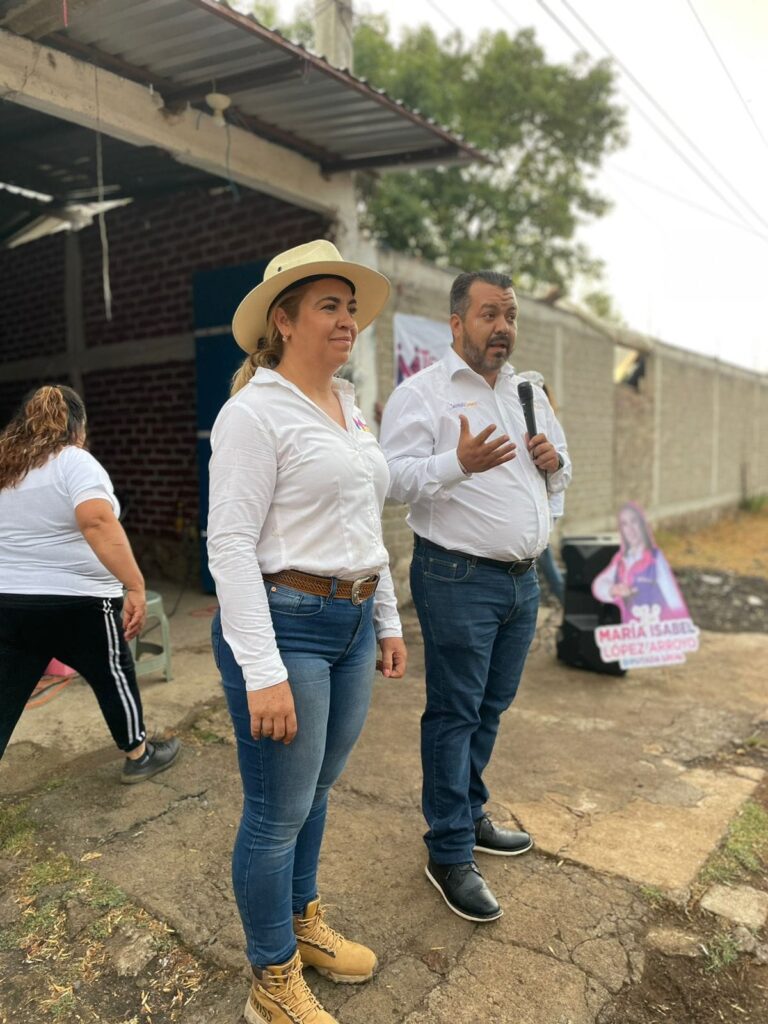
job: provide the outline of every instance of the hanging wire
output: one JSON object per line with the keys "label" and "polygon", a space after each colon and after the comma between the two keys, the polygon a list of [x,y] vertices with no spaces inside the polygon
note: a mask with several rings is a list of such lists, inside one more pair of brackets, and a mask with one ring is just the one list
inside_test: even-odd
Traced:
{"label": "hanging wire", "polygon": [[228,187],[235,201],[239,201],[241,197],[239,189],[231,174],[230,161],[231,140],[230,127],[229,121],[225,122],[226,140],[225,165],[228,181]]}
{"label": "hanging wire", "polygon": [[100,208],[98,215],[99,230],[102,258],[102,281],[106,321],[112,321],[112,297],[109,262],[109,248],[104,207],[104,187],[102,137],[100,126],[100,109],[98,87],[98,69],[94,64],[94,78],[96,113],[96,159],[97,181],[97,195]]}

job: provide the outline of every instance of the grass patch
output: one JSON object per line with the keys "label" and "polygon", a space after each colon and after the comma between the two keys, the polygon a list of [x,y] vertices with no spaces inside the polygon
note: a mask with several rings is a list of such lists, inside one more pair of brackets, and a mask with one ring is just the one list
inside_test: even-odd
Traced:
{"label": "grass patch", "polygon": [[35,896],[43,890],[52,886],[77,879],[80,873],[66,856],[62,854],[58,854],[51,859],[35,863],[22,877],[20,881],[20,888],[26,896]]}
{"label": "grass patch", "polygon": [[763,494],[747,497],[740,502],[739,507],[742,511],[753,514],[758,514],[764,512],[768,507],[768,495]]}
{"label": "grass patch", "polygon": [[51,792],[61,788],[64,786],[67,780],[64,778],[52,778],[45,782],[42,787],[42,791],[47,792]]}
{"label": "grass patch", "polygon": [[738,817],[731,823],[728,833],[721,847],[705,867],[701,877],[703,882],[729,882],[742,878],[748,873],[761,871],[765,867],[768,854],[768,812],[753,801],[748,801]]}
{"label": "grass patch", "polygon": [[67,990],[59,995],[57,999],[50,1003],[48,1007],[48,1011],[52,1019],[56,1021],[60,1021],[69,1019],[76,1006],[76,998],[72,990]]}
{"label": "grass patch", "polygon": [[122,907],[128,902],[128,898],[124,892],[110,882],[98,876],[88,877],[78,893],[85,902],[99,909],[109,910]]}
{"label": "grass patch", "polygon": [[203,726],[193,725],[190,731],[193,737],[204,745],[221,744],[225,742],[225,738],[219,734]]}
{"label": "grass patch", "polygon": [[705,970],[711,973],[716,973],[726,969],[738,959],[739,952],[735,940],[729,935],[725,933],[718,933],[704,946],[705,954]]}
{"label": "grass patch", "polygon": [[31,850],[35,833],[35,826],[27,816],[26,812],[27,808],[25,804],[14,804],[0,809],[0,851],[13,855]]}
{"label": "grass patch", "polygon": [[663,905],[667,900],[665,894],[659,889],[653,886],[640,886],[640,893],[643,899],[655,908]]}
{"label": "grass patch", "polygon": [[63,943],[65,931],[65,915],[56,899],[43,902],[38,908],[29,907],[22,915],[21,919],[13,931],[13,946],[24,951],[28,959],[37,961],[59,959],[64,948]]}

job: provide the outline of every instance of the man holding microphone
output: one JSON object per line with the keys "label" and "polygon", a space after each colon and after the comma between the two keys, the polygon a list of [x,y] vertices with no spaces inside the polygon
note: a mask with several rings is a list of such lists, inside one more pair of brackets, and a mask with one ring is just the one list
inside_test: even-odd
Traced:
{"label": "man holding microphone", "polygon": [[[451,288],[449,317],[454,342],[446,357],[404,381],[391,396],[383,414],[380,441],[391,471],[390,497],[410,505],[408,521],[415,534],[411,587],[425,643],[427,697],[421,722],[422,802],[428,829],[425,838],[430,857],[425,871],[452,911],[465,919],[481,922],[496,920],[503,912],[474,862],[473,851],[509,856],[526,852],[533,844],[528,833],[500,828],[484,812],[489,795],[482,776],[491,756],[502,713],[513,701],[535,628],[540,594],[534,561],[548,543],[550,520],[548,495],[566,489],[572,474],[564,434],[542,390],[517,395],[522,380],[508,363],[516,341],[518,305],[510,277],[490,270],[459,274]],[[521,398],[526,398],[538,424],[532,436],[527,429]]]}

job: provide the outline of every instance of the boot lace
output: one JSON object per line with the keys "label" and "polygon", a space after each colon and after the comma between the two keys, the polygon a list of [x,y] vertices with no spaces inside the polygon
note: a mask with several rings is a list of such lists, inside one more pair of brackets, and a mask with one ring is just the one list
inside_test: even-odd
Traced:
{"label": "boot lace", "polygon": [[315,1019],[322,1007],[304,979],[300,957],[296,956],[290,965],[279,973],[270,974],[261,983],[282,1006],[296,1024],[308,1024]]}
{"label": "boot lace", "polygon": [[325,907],[319,906],[315,916],[311,918],[299,918],[299,923],[301,930],[299,938],[303,941],[321,948],[331,954],[337,952],[344,940],[342,935],[326,923],[324,919]]}

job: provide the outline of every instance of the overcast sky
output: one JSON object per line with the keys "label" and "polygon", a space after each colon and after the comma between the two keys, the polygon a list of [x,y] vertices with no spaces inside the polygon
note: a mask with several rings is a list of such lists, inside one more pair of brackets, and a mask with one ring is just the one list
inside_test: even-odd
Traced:
{"label": "overcast sky", "polygon": [[[545,8],[562,21],[594,58],[607,55],[590,28],[698,148],[697,154],[625,74],[620,74],[621,100],[628,108],[629,146],[608,160],[597,184],[615,205],[612,213],[580,232],[593,254],[606,261],[605,286],[629,325],[672,344],[768,372],[768,332],[762,299],[768,286],[768,0],[474,0],[470,3],[453,0],[355,0],[355,12],[385,11],[397,38],[402,28],[428,22],[439,35],[450,34],[457,25],[469,39],[483,28],[515,30],[532,26],[551,60],[569,60],[578,48]],[[637,107],[689,158],[687,165],[637,111]],[[279,0],[280,15],[289,18],[296,5],[293,0]],[[697,14],[716,49],[702,31]]]}

